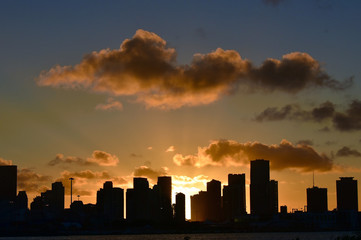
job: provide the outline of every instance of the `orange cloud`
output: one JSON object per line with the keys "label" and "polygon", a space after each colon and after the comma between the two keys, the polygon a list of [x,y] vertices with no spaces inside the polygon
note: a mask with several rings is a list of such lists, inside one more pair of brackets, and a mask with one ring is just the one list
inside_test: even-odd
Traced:
{"label": "orange cloud", "polygon": [[[128,183],[124,178],[111,176],[108,171],[98,171],[85,170],[76,172],[63,171],[61,174],[61,177],[55,181],[61,181],[66,189],[70,189],[70,182],[69,178],[74,178],[73,183],[73,195],[89,196],[94,195],[97,189],[97,185],[101,185],[105,181],[112,181],[117,184],[124,185]],[[68,191],[66,194],[70,194]]]}
{"label": "orange cloud", "polygon": [[116,110],[120,111],[123,110],[123,104],[121,102],[117,101],[113,98],[108,98],[107,103],[103,104],[98,104],[95,108],[97,109],[95,110],[111,111]]}
{"label": "orange cloud", "polygon": [[171,146],[167,148],[165,152],[174,152],[175,151],[175,147],[173,146]]}
{"label": "orange cloud", "polygon": [[6,160],[0,157],[0,166],[8,165],[12,165],[12,161],[10,160]]}
{"label": "orange cloud", "polygon": [[[224,50],[220,48],[208,54],[195,54],[190,65],[176,65],[176,52],[174,48],[167,47],[166,41],[154,33],[138,29],[132,39],[125,39],[118,49],[105,49],[87,54],[80,63],[74,66],[55,66],[49,70],[41,73],[37,80],[38,85],[81,89],[85,89],[90,91],[107,93],[113,96],[133,96],[136,102],[141,102],[148,108],[174,109],[186,106],[192,106],[208,104],[218,100],[225,95],[234,93],[239,86],[250,91],[266,91],[271,92],[276,90],[294,93],[310,87],[328,87],[334,89],[343,89],[352,83],[352,78],[343,83],[334,80],[324,72],[318,62],[306,53],[295,52],[283,56],[282,60],[268,59],[259,67],[254,67],[249,60],[242,59],[239,53],[233,50]],[[101,108],[107,108],[107,105],[97,105]]]}
{"label": "orange cloud", "polygon": [[270,163],[273,170],[294,169],[303,172],[307,172],[315,170],[320,171],[329,171],[335,166],[332,160],[324,154],[319,154],[311,146],[302,144],[294,145],[286,140],[282,140],[279,145],[267,145],[257,142],[252,142],[240,143],[230,140],[221,140],[219,141],[213,141],[208,147],[200,148],[199,146],[197,155],[192,155],[184,156],[180,154],[176,154],[173,158],[174,163],[177,165],[186,165],[200,167],[211,165],[215,166],[240,165],[248,165],[250,160],[262,158],[270,160]]}
{"label": "orange cloud", "polygon": [[103,151],[95,150],[93,153],[91,158],[83,159],[84,158],[70,156],[66,157],[62,154],[57,154],[55,158],[48,163],[48,165],[53,166],[60,164],[69,164],[88,165],[110,166],[115,166],[119,163],[119,159],[114,155],[112,155]]}

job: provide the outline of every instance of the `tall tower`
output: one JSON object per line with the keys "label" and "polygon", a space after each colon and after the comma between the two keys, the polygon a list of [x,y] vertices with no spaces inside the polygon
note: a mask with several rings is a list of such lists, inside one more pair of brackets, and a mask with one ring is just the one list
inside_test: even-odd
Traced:
{"label": "tall tower", "polygon": [[222,216],[221,215],[221,182],[213,179],[209,182],[207,182],[207,200],[206,204],[207,208],[207,219],[213,221],[220,221]]}
{"label": "tall tower", "polygon": [[97,192],[97,207],[100,214],[108,220],[112,221],[117,220],[123,220],[124,218],[124,192],[122,188],[115,188],[113,187],[113,183],[110,181],[108,181],[103,184],[103,188],[102,188],[98,191]]}
{"label": "tall tower", "polygon": [[224,215],[227,220],[231,220],[235,218],[236,216],[240,216],[242,214],[246,214],[246,206],[245,183],[245,174],[229,174],[228,177],[228,186],[224,186],[223,191],[223,209]]}
{"label": "tall tower", "polygon": [[272,214],[277,214],[278,212],[278,181],[272,180],[270,182],[270,210]]}
{"label": "tall tower", "polygon": [[353,177],[340,177],[340,180],[336,180],[337,200],[337,210],[340,211],[353,211],[357,212],[358,210],[358,197],[357,184],[357,180],[353,180]]}
{"label": "tall tower", "polygon": [[175,213],[175,220],[177,223],[181,223],[185,221],[185,194],[181,193],[177,193],[176,196]]}
{"label": "tall tower", "polygon": [[169,221],[171,220],[173,216],[172,207],[172,202],[171,198],[172,194],[172,180],[170,176],[160,176],[162,177],[158,177],[158,182],[157,182],[159,194],[159,200],[160,220],[163,221]]}
{"label": "tall tower", "polygon": [[323,188],[313,187],[311,188],[307,188],[307,212],[319,213],[326,212],[328,211],[327,192],[327,188]]}
{"label": "tall tower", "polygon": [[6,165],[4,166],[0,166],[0,201],[15,201],[17,192],[17,166],[15,165]]}
{"label": "tall tower", "polygon": [[269,160],[258,159],[251,161],[250,176],[251,180],[250,187],[250,200],[251,214],[259,215],[262,216],[271,214],[270,207],[270,175]]}

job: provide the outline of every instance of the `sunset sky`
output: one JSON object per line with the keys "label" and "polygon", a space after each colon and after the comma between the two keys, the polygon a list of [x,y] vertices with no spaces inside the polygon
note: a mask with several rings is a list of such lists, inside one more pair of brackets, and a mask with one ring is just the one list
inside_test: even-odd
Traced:
{"label": "sunset sky", "polygon": [[312,187],[312,173],[315,172],[315,185],[328,188],[329,211],[336,207],[336,180],[340,177],[352,176],[361,181],[361,14],[361,1],[293,0],[214,1],[0,1],[0,164],[14,164],[18,166],[18,190],[26,190],[30,201],[39,193],[51,187],[52,182],[62,180],[66,188],[66,207],[69,207],[69,177],[74,177],[75,195],[85,202],[95,203],[97,191],[105,181],[111,180],[116,187],[130,188],[134,176],[147,176],[152,186],[159,175],[172,175],[173,192],[184,192],[188,197],[206,188],[205,182],[216,179],[227,185],[227,173],[246,173],[247,189],[247,209],[249,213],[249,161],[258,158],[269,159],[271,166],[271,178],[279,181],[279,205],[287,205],[289,210],[306,206],[306,187]]}

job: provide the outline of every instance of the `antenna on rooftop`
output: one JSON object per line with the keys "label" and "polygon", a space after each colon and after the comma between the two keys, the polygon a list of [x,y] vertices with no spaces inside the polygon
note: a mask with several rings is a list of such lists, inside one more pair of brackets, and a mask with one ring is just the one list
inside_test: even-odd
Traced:
{"label": "antenna on rooftop", "polygon": [[314,181],[314,170],[313,173],[313,188],[315,186]]}

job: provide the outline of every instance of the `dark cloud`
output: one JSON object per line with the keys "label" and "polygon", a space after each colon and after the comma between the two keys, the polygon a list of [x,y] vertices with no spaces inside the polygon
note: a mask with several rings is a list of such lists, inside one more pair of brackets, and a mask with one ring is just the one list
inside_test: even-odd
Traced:
{"label": "dark cloud", "polygon": [[320,122],[324,120],[332,117],[335,112],[335,108],[334,104],[328,101],[320,105],[320,107],[317,107],[312,110],[311,113],[314,120]]}
{"label": "dark cloud", "polygon": [[174,163],[178,165],[187,165],[199,167],[202,167],[210,165],[218,166],[237,165],[248,165],[250,160],[259,159],[261,158],[270,160],[271,167],[273,170],[294,169],[302,172],[319,171],[329,171],[333,169],[334,165],[333,161],[324,154],[320,154],[315,151],[315,149],[308,145],[294,145],[284,139],[279,145],[267,145],[257,142],[252,142],[240,143],[229,140],[213,141],[208,147],[201,148],[199,147],[197,155],[184,156],[180,154],[175,155],[173,159]]}
{"label": "dark cloud", "polygon": [[74,164],[86,166],[90,165],[109,166],[115,166],[118,164],[119,160],[115,155],[112,155],[103,151],[95,150],[97,151],[94,151],[91,158],[83,159],[84,158],[70,156],[66,157],[62,154],[57,154],[55,158],[48,163],[49,166],[54,166],[60,164]]}
{"label": "dark cloud", "polygon": [[[297,105],[286,105],[282,108],[272,107],[267,108],[262,112],[257,115],[254,120],[261,122],[266,121],[293,120],[311,121],[320,122],[327,120],[332,120],[334,128],[340,131],[353,131],[361,129],[361,101],[357,100],[353,100],[349,105],[347,109],[343,112],[339,112],[335,110],[335,105],[331,102],[328,101],[324,103],[320,104],[320,106],[307,111],[302,109]],[[319,131],[328,131],[331,129],[328,127],[324,127]]]}
{"label": "dark cloud", "polygon": [[357,100],[353,100],[346,111],[343,113],[336,113],[334,117],[333,116],[333,121],[335,128],[341,131],[349,131],[360,130],[361,128],[361,101]]}
{"label": "dark cloud", "polygon": [[300,140],[295,144],[306,145],[313,146],[314,144],[312,140]]}
{"label": "dark cloud", "polygon": [[304,111],[297,105],[292,105],[288,104],[281,108],[280,109],[276,107],[271,107],[266,109],[255,117],[254,119],[259,122],[266,121],[278,121],[287,119],[290,120],[296,120],[294,119],[300,120],[304,120],[310,117],[310,113],[306,111]]}
{"label": "dark cloud", "polygon": [[18,170],[17,180],[18,182],[18,186],[19,190],[24,190],[28,192],[29,193],[38,193],[44,190],[44,185],[49,183],[50,180],[51,182],[51,177],[46,175],[42,175],[37,173],[32,170],[27,168],[23,168]]}
{"label": "dark cloud", "polygon": [[130,157],[136,158],[140,158],[144,157],[140,154],[132,153],[131,152]]}
{"label": "dark cloud", "polygon": [[359,151],[352,149],[351,149],[348,147],[345,146],[343,147],[337,151],[336,156],[339,157],[361,157],[361,153]]}
{"label": "dark cloud", "polygon": [[158,170],[153,169],[147,166],[140,166],[135,169],[133,173],[134,177],[146,177],[153,180],[154,181],[156,181],[158,176],[163,176],[168,174],[168,169],[164,167]]}
{"label": "dark cloud", "polygon": [[281,60],[266,59],[260,67],[254,66],[249,60],[243,59],[237,51],[219,49],[207,54],[195,54],[190,65],[176,65],[176,50],[167,46],[166,41],[154,33],[139,29],[132,38],[124,40],[119,49],[105,49],[87,54],[79,64],[74,66],[55,66],[48,71],[43,71],[37,79],[38,86],[47,86],[83,89],[93,92],[107,93],[113,96],[133,96],[137,102],[141,102],[149,108],[173,109],[182,107],[208,104],[218,100],[225,95],[234,94],[238,88],[250,92],[260,91],[265,92],[281,91],[293,94],[307,88],[318,87],[325,87],[333,89],[343,89],[352,85],[352,78],[342,83],[333,79],[323,70],[318,62],[306,53],[295,52],[283,56]]}

